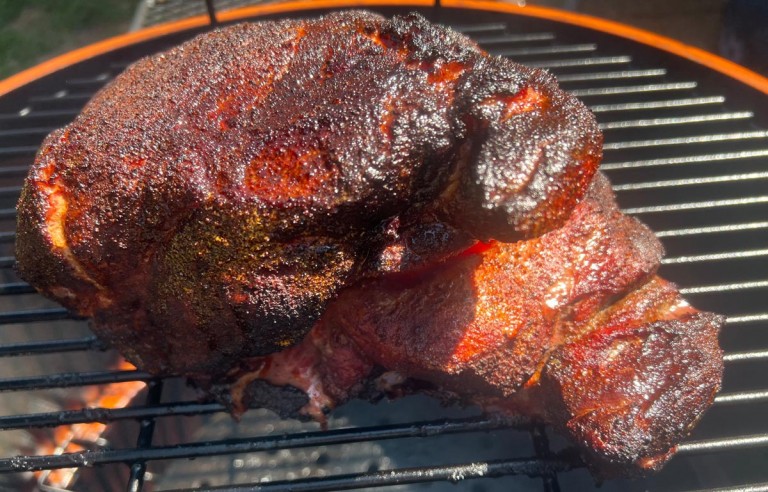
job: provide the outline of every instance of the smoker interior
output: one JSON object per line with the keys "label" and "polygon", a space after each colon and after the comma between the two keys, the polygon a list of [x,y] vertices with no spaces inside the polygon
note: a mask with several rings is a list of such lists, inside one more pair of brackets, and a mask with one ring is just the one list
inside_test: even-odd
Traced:
{"label": "smoker interior", "polygon": [[[333,412],[326,431],[315,424],[281,420],[267,411],[253,410],[237,424],[216,403],[202,402],[179,379],[153,380],[146,373],[114,369],[116,354],[103,348],[88,331],[87,324],[34,293],[13,271],[14,209],[24,175],[46,133],[72,120],[89,98],[132,61],[185,40],[209,27],[163,36],[91,58],[35,81],[0,98],[0,372],[0,472],[0,487],[12,488],[30,480],[30,470],[77,467],[79,478],[71,490],[162,490],[240,485],[247,490],[326,490],[387,486],[389,490],[466,490],[474,492],[504,490],[591,490],[596,484],[562,439],[544,429],[498,423],[473,408],[444,407],[434,400],[419,396],[375,404],[353,402]],[[668,251],[660,274],[678,283],[693,305],[729,316],[720,340],[727,354],[723,392],[665,470],[647,479],[610,481],[602,484],[601,491],[668,490],[768,490],[768,267],[768,99],[766,95],[720,73],[654,48],[578,26],[502,13],[435,6],[428,8],[375,8],[386,16],[412,9],[467,33],[491,53],[554,72],[563,87],[583,99],[595,113],[606,136],[603,170],[610,176],[624,212],[642,219],[658,233]],[[110,430],[96,443],[82,443],[89,450],[71,455],[35,454],[36,445],[67,423],[110,422]],[[150,384],[125,410],[86,410],[77,406],[79,395],[93,385],[138,380]],[[315,9],[286,15],[313,16],[323,12]]]}

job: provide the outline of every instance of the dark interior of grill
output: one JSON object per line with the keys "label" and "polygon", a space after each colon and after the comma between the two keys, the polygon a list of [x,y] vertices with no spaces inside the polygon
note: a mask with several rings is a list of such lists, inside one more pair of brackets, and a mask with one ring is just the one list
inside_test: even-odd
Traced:
{"label": "dark interior of grill", "polygon": [[[597,485],[564,441],[546,429],[523,422],[513,426],[484,416],[475,408],[445,407],[425,396],[375,404],[353,402],[333,412],[327,431],[314,424],[283,420],[264,410],[252,410],[238,424],[217,403],[197,401],[195,393],[178,379],[154,380],[145,372],[115,369],[117,357],[90,334],[85,320],[73,319],[65,310],[42,298],[13,271],[15,205],[23,178],[43,137],[50,131],[70,121],[95,92],[134,60],[186,40],[211,26],[140,42],[72,65],[0,97],[0,371],[0,488],[18,490],[35,481],[40,490],[53,490],[48,470],[74,468],[78,478],[66,490],[173,490],[189,488],[239,490],[341,490],[390,486],[384,490],[465,490],[473,492],[511,490],[591,490]],[[718,72],[660,50],[607,34],[546,20],[485,11],[436,7],[430,8],[374,8],[387,16],[410,9],[469,34],[491,53],[554,72],[563,87],[582,98],[596,114],[606,137],[604,165],[625,212],[639,217],[658,233],[668,252],[660,273],[678,284],[693,305],[729,316],[720,340],[726,353],[725,387],[698,427],[663,471],[647,479],[607,481],[600,490],[707,490],[748,491],[768,490],[768,290],[768,99],[764,94]],[[79,395],[100,384],[142,380],[148,384],[126,409],[83,408]],[[72,424],[110,423],[107,432],[75,453],[40,452],[40,444]],[[315,9],[288,15],[313,16],[324,13]],[[35,478],[32,470],[45,470]]]}

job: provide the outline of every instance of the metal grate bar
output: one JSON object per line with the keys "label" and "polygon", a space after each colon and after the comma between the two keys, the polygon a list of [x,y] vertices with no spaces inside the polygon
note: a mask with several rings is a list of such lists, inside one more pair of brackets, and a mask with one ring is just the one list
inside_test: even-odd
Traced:
{"label": "metal grate bar", "polygon": [[760,249],[758,250],[749,250],[733,251],[717,253],[676,257],[666,258],[662,259],[662,264],[681,264],[716,261],[750,258],[768,256],[768,249]]}
{"label": "metal grate bar", "polygon": [[16,146],[14,147],[4,147],[0,148],[0,156],[5,155],[34,155],[37,151],[39,147],[37,146]]}
{"label": "metal grate bar", "polygon": [[[581,466],[580,462],[569,453],[563,453],[558,457],[546,459],[535,458],[492,461],[459,465],[396,469],[370,473],[341,475],[331,477],[252,484],[232,485],[197,489],[203,491],[225,490],[235,492],[255,491],[264,492],[289,491],[296,492],[334,492],[332,491],[440,481],[448,481],[455,484],[468,479],[499,477],[509,475],[543,476],[566,472]],[[170,490],[164,492],[182,492]]]}
{"label": "metal grate bar", "polygon": [[69,468],[73,466],[95,465],[124,462],[150,461],[164,459],[178,459],[308,447],[323,446],[377,440],[384,440],[411,437],[420,437],[486,431],[504,428],[530,428],[532,424],[530,420],[524,418],[510,419],[476,419],[466,419],[444,420],[362,428],[358,427],[324,431],[237,439],[233,439],[137,449],[104,450],[41,456],[19,456],[7,459],[0,459],[0,472]]}
{"label": "metal grate bar", "polygon": [[719,405],[723,405],[760,402],[768,401],[768,391],[754,391],[750,392],[742,392],[730,394],[721,394],[716,396],[714,400],[715,404]]}
{"label": "metal grate bar", "polygon": [[[563,454],[564,457],[545,459],[527,458],[529,459],[502,460],[456,465],[413,468],[404,468],[370,473],[343,475],[321,478],[241,485],[237,486],[232,485],[197,489],[207,491],[224,490],[236,492],[254,491],[267,492],[271,491],[314,492],[330,492],[334,491],[440,481],[448,481],[455,484],[468,479],[501,477],[507,475],[527,475],[532,477],[566,472],[582,465],[570,455]],[[182,492],[178,490],[168,492]]]}
{"label": "metal grate bar", "polygon": [[695,164],[744,159],[764,157],[768,156],[768,149],[753,150],[724,153],[720,153],[666,158],[612,163],[604,163],[600,166],[602,170],[609,170],[639,168],[657,166],[685,164]]}
{"label": "metal grate bar", "polygon": [[64,90],[51,95],[30,96],[29,101],[31,103],[45,103],[61,101],[70,101],[84,104],[86,102],[95,94],[91,92],[83,93],[73,93],[71,94]]}
{"label": "metal grate bar", "polygon": [[5,130],[0,130],[0,137],[8,137],[28,135],[46,135],[57,128],[53,127],[32,127],[30,128],[17,129]]}
{"label": "metal grate bar", "polygon": [[12,113],[6,113],[0,114],[0,121],[14,121],[19,120],[24,121],[35,118],[48,118],[71,117],[75,117],[80,113],[80,109],[52,110],[34,110],[30,108],[25,108],[18,112]]}
{"label": "metal grate bar", "polygon": [[741,486],[720,488],[712,489],[713,488],[702,489],[689,492],[768,492],[768,483],[764,483],[760,484],[753,484]]}
{"label": "metal grate bar", "polygon": [[759,196],[754,197],[731,199],[715,200],[700,202],[694,202],[641,207],[628,208],[621,210],[625,213],[630,215],[648,213],[660,213],[674,211],[694,210],[699,209],[715,208],[768,203],[768,196]]}
{"label": "metal grate bar", "polygon": [[120,61],[118,62],[113,62],[109,63],[109,68],[113,71],[120,72],[124,70],[134,62],[126,61]]}
{"label": "metal grate bar", "polygon": [[[755,114],[750,111],[693,116],[685,117],[652,119],[601,123],[600,128],[604,130],[667,125],[673,125],[742,119],[752,118]],[[597,80],[623,79],[637,77],[653,77],[665,75],[666,71],[662,69],[654,69],[650,70],[633,70],[617,72],[601,72],[593,73],[560,75],[556,78],[561,82],[571,82]],[[0,130],[0,137],[6,137],[20,135],[37,134],[46,135],[57,128],[54,127],[31,128],[8,130]],[[598,88],[582,90],[595,91],[601,91]],[[598,111],[606,109],[597,107]],[[25,172],[29,168],[23,168]]]}
{"label": "metal grate bar", "polygon": [[739,316],[729,317],[726,323],[731,324],[750,323],[756,321],[768,321],[768,313],[761,313],[763,314],[758,314]]}
{"label": "metal grate bar", "polygon": [[542,32],[540,33],[514,34],[507,34],[503,35],[482,37],[474,36],[473,40],[481,45],[513,43],[520,43],[542,41],[550,41],[555,40],[555,34],[548,32]]}
{"label": "metal grate bar", "polygon": [[724,134],[701,135],[661,139],[634,141],[607,143],[603,146],[604,150],[614,150],[636,148],[694,144],[699,143],[708,143],[730,141],[741,140],[760,139],[768,137],[768,131],[752,131],[748,132],[739,132]]}
{"label": "metal grate bar", "polygon": [[588,44],[564,45],[556,45],[539,47],[508,49],[501,49],[489,50],[492,54],[510,57],[515,56],[525,56],[544,55],[555,54],[576,53],[596,51],[597,47],[595,44],[590,43]]}
{"label": "metal grate bar", "polygon": [[10,166],[6,167],[0,167],[0,177],[12,176],[21,175],[25,175],[29,170],[29,166]]}
{"label": "metal grate bar", "polygon": [[768,359],[768,350],[759,351],[743,352],[728,354],[724,355],[724,362],[738,362]]}
{"label": "metal grate bar", "polygon": [[700,452],[711,452],[756,447],[760,447],[768,445],[768,434],[761,434],[731,438],[694,441],[680,444],[677,453],[684,454]]}
{"label": "metal grate bar", "polygon": [[[696,82],[676,82],[678,83],[648,84],[641,86],[604,87],[577,89],[569,91],[575,95],[581,97],[590,96],[624,94],[672,90],[691,89],[696,87]],[[558,79],[562,82],[621,79],[640,77],[661,76],[665,74],[665,69],[648,69],[614,72],[608,72],[585,74],[560,75]],[[568,52],[569,50],[588,51],[595,49],[595,45],[572,45],[511,49],[496,53],[506,56],[523,56],[562,52]],[[89,93],[62,95],[58,93],[51,96],[37,96],[30,98],[30,101],[58,101],[76,99],[82,99],[87,102],[96,92]],[[37,152],[37,147],[7,147],[5,152],[16,154],[20,153]],[[59,115],[76,116],[80,111],[58,111]],[[703,104],[702,100],[716,99],[718,98],[697,98],[698,104]],[[534,66],[538,63],[547,63],[543,61],[525,64]],[[607,110],[601,107],[597,107],[598,112]],[[34,110],[27,114],[37,113]],[[646,102],[645,109],[649,107]],[[12,114],[10,116],[21,117]],[[0,152],[4,150],[0,147]]]}
{"label": "metal grate bar", "polygon": [[0,312],[0,325],[8,324],[37,322],[74,319],[81,319],[69,313],[66,309],[60,308],[53,308],[49,309],[43,309],[23,311]]}
{"label": "metal grate bar", "polygon": [[0,197],[4,196],[8,197],[9,196],[15,196],[19,195],[23,187],[19,186],[12,186],[10,187],[0,187]]}
{"label": "metal grate bar", "polygon": [[66,352],[90,350],[103,350],[106,346],[94,336],[82,337],[84,338],[61,340],[54,340],[6,344],[0,345],[0,357],[11,357]]}
{"label": "metal grate bar", "polygon": [[684,186],[712,184],[732,182],[759,180],[768,178],[768,172],[756,172],[754,173],[747,173],[718,176],[703,177],[647,182],[622,184],[613,186],[614,191],[631,191],[647,189],[674,188]]}
{"label": "metal grate bar", "polygon": [[740,291],[768,287],[768,280],[763,281],[759,281],[745,282],[726,284],[713,285],[685,288],[681,288],[680,291],[683,295],[690,294],[695,294],[719,292]]}
{"label": "metal grate bar", "polygon": [[193,416],[225,412],[227,408],[218,403],[178,402],[156,404],[139,407],[127,407],[118,409],[100,408],[90,408],[75,410],[22,415],[0,416],[0,430],[23,429],[33,427],[39,428],[93,422],[108,423],[123,420],[129,420],[178,416]]}
{"label": "metal grate bar", "polygon": [[23,282],[16,282],[14,283],[0,284],[0,296],[7,295],[15,295],[35,293],[36,291],[32,286],[27,283]]}
{"label": "metal grate bar", "polygon": [[9,268],[14,266],[15,264],[15,257],[11,256],[0,256],[0,268]]}
{"label": "metal grate bar", "polygon": [[[533,442],[535,452],[538,459],[544,459],[544,460],[553,458],[553,454],[550,449],[545,427],[542,425],[537,425],[530,431]],[[543,488],[545,492],[560,492],[560,488],[556,473],[546,473],[542,475]]]}
{"label": "metal grate bar", "polygon": [[145,372],[133,370],[125,371],[107,371],[76,373],[72,372],[47,375],[4,379],[0,380],[0,391],[17,391],[59,388],[136,381],[147,381],[153,379],[151,375]]}
{"label": "metal grate bar", "polygon": [[103,84],[111,79],[111,74],[104,72],[100,74],[93,77],[81,78],[75,78],[64,81],[66,85],[74,86],[83,85]]}
{"label": "metal grate bar", "polygon": [[[139,461],[131,465],[127,489],[131,492],[137,492],[142,491],[146,469],[146,461]],[[145,449],[151,447],[155,426],[155,420],[151,418],[140,420],[140,429],[136,446],[139,449]],[[163,385],[162,381],[150,381],[148,384],[148,390],[146,400],[146,404],[151,405],[156,404],[160,401],[162,393]]]}
{"label": "metal grate bar", "polygon": [[[13,208],[9,208],[7,209],[0,209],[0,219],[7,219],[16,217],[16,210]],[[3,238],[10,237],[15,240],[15,233],[9,232],[0,232],[0,242],[8,242]]]}
{"label": "metal grate bar", "polygon": [[714,96],[712,97],[686,98],[680,99],[657,101],[609,104],[591,105],[590,109],[596,113],[658,109],[689,107],[707,105],[715,105],[724,103],[726,99],[722,96]]}
{"label": "metal grate bar", "polygon": [[672,126],[699,123],[704,123],[729,121],[753,118],[754,113],[750,111],[744,111],[742,112],[722,113],[681,117],[667,118],[641,119],[636,120],[601,123],[598,126],[603,130],[655,127],[662,126]]}
{"label": "metal grate bar", "polygon": [[495,31],[504,31],[507,27],[507,23],[492,23],[460,25],[453,25],[450,27],[454,30],[464,33],[473,33]]}
{"label": "metal grate bar", "polygon": [[579,58],[531,62],[526,62],[526,65],[535,68],[558,68],[581,67],[590,66],[609,65],[628,64],[633,60],[630,56],[613,56],[611,57],[601,57]]}
{"label": "metal grate bar", "polygon": [[666,69],[649,69],[645,70],[634,70],[607,72],[599,72],[575,74],[556,75],[557,80],[561,83],[568,82],[593,81],[638,78],[653,77],[657,77],[666,75]]}
{"label": "metal grate bar", "polygon": [[623,86],[599,88],[576,89],[569,91],[573,96],[581,97],[616,95],[624,95],[628,94],[667,91],[686,90],[697,88],[697,82],[680,82],[678,83],[649,84],[638,86]]}
{"label": "metal grate bar", "polygon": [[[676,99],[665,101],[653,101],[629,103],[603,104],[593,105],[589,108],[596,113],[653,109],[672,108],[721,104],[726,101],[724,96],[712,96],[694,98]],[[612,57],[587,58],[568,60],[534,61],[526,62],[527,66],[542,68],[557,68],[564,67],[627,63],[632,61],[631,57],[621,57]],[[580,94],[585,95],[624,94],[635,92],[647,92],[661,90],[668,90],[691,89],[696,87],[695,82],[685,82],[674,84],[658,84],[638,87],[624,87],[584,89],[579,89],[569,92],[576,93],[587,90],[596,94]],[[20,120],[33,118],[69,117],[73,118],[79,114],[81,110],[36,110],[28,109],[23,114],[17,113],[10,113],[0,114],[0,120]]]}
{"label": "metal grate bar", "polygon": [[768,221],[764,222],[756,222],[737,224],[730,224],[711,226],[660,231],[656,232],[656,237],[675,237],[693,235],[697,235],[712,234],[728,232],[738,232],[750,230],[768,229]]}

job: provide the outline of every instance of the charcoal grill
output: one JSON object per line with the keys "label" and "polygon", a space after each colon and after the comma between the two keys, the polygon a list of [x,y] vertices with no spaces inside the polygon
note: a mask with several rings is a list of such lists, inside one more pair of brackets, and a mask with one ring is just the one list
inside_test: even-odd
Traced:
{"label": "charcoal grill", "polygon": [[[169,490],[179,488],[319,491],[391,486],[399,490],[430,486],[429,490],[589,490],[595,485],[567,444],[530,422],[498,422],[469,409],[444,408],[421,396],[373,406],[357,402],[338,409],[328,431],[279,420],[263,411],[253,411],[254,427],[231,423],[219,403],[199,402],[176,380],[158,380],[138,370],[114,370],[114,357],[88,332],[86,323],[40,297],[13,273],[14,207],[23,177],[44,135],[71,120],[94,93],[130,63],[210,29],[211,23],[288,16],[316,16],[333,7],[363,5],[389,15],[414,10],[467,33],[491,52],[555,72],[562,86],[582,98],[594,111],[606,136],[604,171],[610,176],[624,212],[637,216],[658,232],[668,252],[661,273],[678,284],[694,304],[729,316],[721,338],[726,354],[725,388],[694,433],[660,474],[644,480],[606,482],[601,490],[681,490],[768,491],[768,205],[768,80],[715,57],[631,28],[563,12],[494,2],[446,1],[310,2],[272,4],[198,17],[129,34],[71,53],[0,84],[0,325],[0,410],[1,485],[16,486],[34,470],[79,468],[81,489]],[[93,422],[106,422],[114,429],[79,453],[31,453],[41,429]],[[62,408],[63,396],[95,385],[143,380],[148,387],[128,408]],[[206,432],[220,426],[235,428],[235,437]],[[330,466],[364,457],[362,468]],[[411,449],[408,460],[391,458],[400,449]],[[207,422],[196,440],[189,437],[201,421]],[[296,472],[280,469],[284,461],[294,461]],[[40,488],[52,491],[41,475]]]}

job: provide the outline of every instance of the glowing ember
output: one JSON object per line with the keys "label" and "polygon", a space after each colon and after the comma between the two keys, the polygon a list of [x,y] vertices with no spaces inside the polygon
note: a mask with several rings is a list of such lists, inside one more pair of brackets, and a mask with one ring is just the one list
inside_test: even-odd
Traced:
{"label": "glowing ember", "polygon": [[[100,438],[107,428],[106,424],[95,422],[87,422],[57,427],[47,442],[40,442],[35,451],[35,455],[58,455],[86,451],[98,446]],[[132,400],[146,385],[144,382],[133,381],[94,386],[86,388],[79,394],[79,401],[72,403],[69,409],[91,408],[108,409],[117,409],[126,407]],[[78,469],[73,467],[61,469],[37,471],[35,475],[40,487],[67,488],[72,484]],[[135,370],[134,366],[123,359],[113,368],[120,371]]]}

